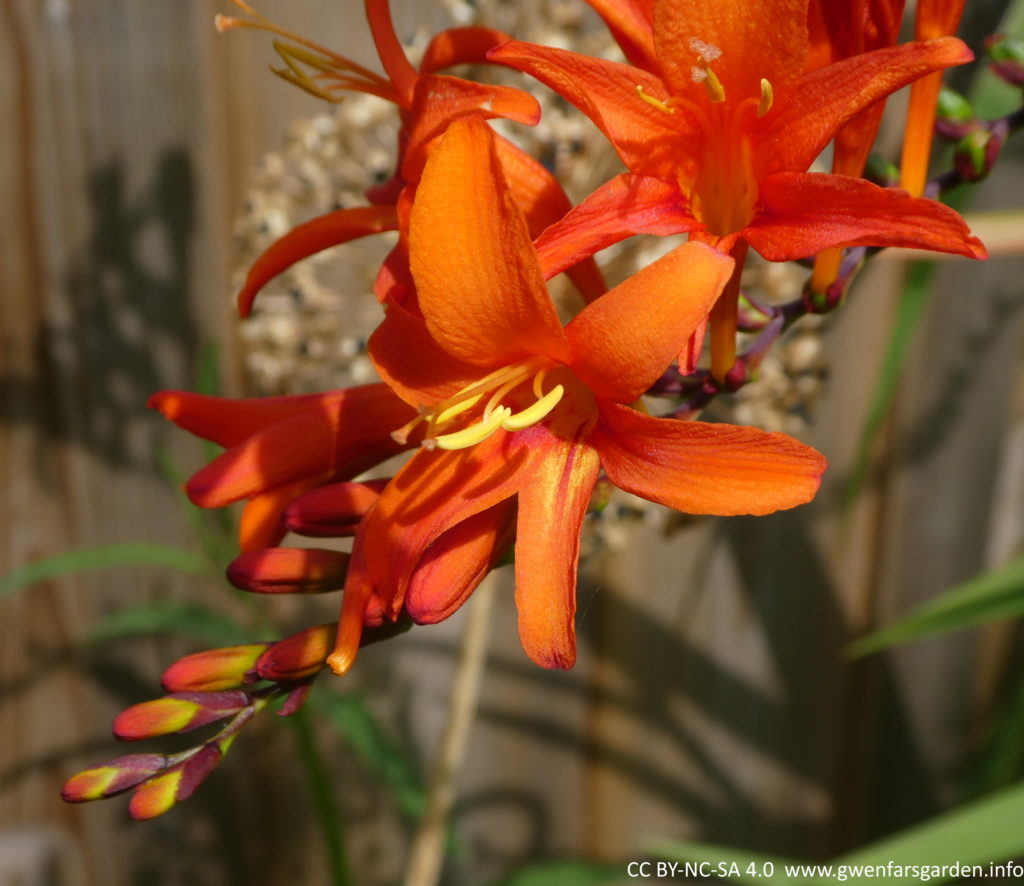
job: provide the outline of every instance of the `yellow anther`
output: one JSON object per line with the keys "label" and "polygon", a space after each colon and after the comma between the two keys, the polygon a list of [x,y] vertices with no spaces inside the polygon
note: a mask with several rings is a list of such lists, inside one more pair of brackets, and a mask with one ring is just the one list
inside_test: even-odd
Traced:
{"label": "yellow anther", "polygon": [[757,116],[762,117],[769,112],[773,104],[773,90],[771,82],[764,78],[760,79],[761,96],[757,111]]}
{"label": "yellow anther", "polygon": [[637,85],[636,90],[637,94],[641,99],[662,112],[669,114],[675,114],[675,108],[670,105],[669,102],[658,99],[650,95],[645,92],[642,85]]}
{"label": "yellow anther", "polygon": [[718,77],[708,66],[703,69],[706,76],[702,79],[711,101],[717,103],[724,102],[726,98],[725,89]]}
{"label": "yellow anther", "polygon": [[459,431],[439,436],[431,440],[424,441],[424,445],[431,449],[437,447],[446,450],[456,450],[470,447],[485,440],[502,426],[503,422],[511,416],[511,410],[506,407],[499,407],[485,420],[472,425]]}
{"label": "yellow anther", "polygon": [[446,423],[451,419],[473,407],[481,398],[483,394],[478,394],[470,398],[460,401],[438,413],[433,420],[434,426],[440,426]]}
{"label": "yellow anther", "polygon": [[563,385],[556,385],[550,392],[527,408],[515,414],[510,414],[501,422],[501,426],[507,430],[514,431],[523,429],[539,422],[551,412],[563,396],[564,390]]}

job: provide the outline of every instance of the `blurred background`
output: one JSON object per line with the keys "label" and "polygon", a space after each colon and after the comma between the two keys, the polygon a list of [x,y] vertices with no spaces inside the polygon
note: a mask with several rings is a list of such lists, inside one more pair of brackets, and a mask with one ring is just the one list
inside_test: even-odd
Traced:
{"label": "blurred background", "polygon": [[[159,695],[159,673],[179,655],[241,639],[271,639],[333,617],[336,601],[253,600],[227,588],[216,572],[230,559],[231,527],[188,511],[176,486],[209,455],[144,405],[156,389],[179,387],[252,395],[342,385],[332,366],[361,381],[360,345],[376,315],[362,264],[333,281],[332,263],[373,261],[381,246],[347,246],[267,294],[265,310],[245,332],[233,313],[232,281],[260,247],[304,217],[355,201],[364,183],[341,179],[364,162],[387,171],[391,109],[357,103],[347,119],[270,75],[267,35],[214,32],[211,19],[229,3],[144,0],[0,0],[0,477],[0,575],[58,556],[58,567],[5,589],[0,604],[0,884],[274,884],[330,882],[316,784],[329,786],[357,883],[373,886],[400,882],[445,718],[465,614],[364,651],[352,676],[316,687],[327,699],[291,725],[267,714],[243,733],[228,758],[193,798],[155,822],[131,823],[122,800],[65,806],[58,789],[76,771],[122,753],[108,731],[118,709]],[[788,343],[781,386],[716,406],[719,415],[784,427],[821,449],[832,465],[814,504],[769,518],[671,520],[625,503],[593,521],[579,592],[580,663],[569,673],[535,668],[519,649],[508,575],[499,580],[480,706],[456,780],[458,794],[443,884],[487,884],[551,859],[580,859],[622,870],[652,839],[701,840],[804,859],[827,859],[1021,779],[1024,702],[1019,624],[1003,621],[852,660],[845,644],[948,589],[1016,561],[1024,539],[1024,260],[1011,246],[985,264],[944,259],[930,273],[896,256],[878,260],[858,279],[844,308]],[[371,44],[355,0],[266,0],[258,8],[276,22],[376,68]],[[617,171],[607,157],[587,156],[594,132],[549,97],[552,113],[570,118],[550,144],[581,194]],[[442,26],[478,13],[515,32],[510,4],[393,2],[399,33],[412,44],[424,22]],[[967,212],[1021,211],[1023,151],[1011,140],[992,176],[969,194]],[[591,34],[595,22],[567,1],[522,5],[519,22],[535,38],[545,15]],[[976,52],[1008,10],[1003,0],[973,0],[961,33]],[[966,90],[976,70],[955,75]]]}

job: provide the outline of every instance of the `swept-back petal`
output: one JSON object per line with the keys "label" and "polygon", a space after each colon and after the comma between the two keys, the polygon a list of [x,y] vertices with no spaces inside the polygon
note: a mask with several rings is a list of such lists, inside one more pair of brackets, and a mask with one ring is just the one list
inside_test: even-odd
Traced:
{"label": "swept-back petal", "polygon": [[197,436],[226,447],[232,446],[273,424],[311,409],[327,408],[341,400],[373,395],[362,389],[353,388],[314,394],[235,399],[176,390],[160,391],[150,397],[146,406],[156,409],[177,426]]}
{"label": "swept-back petal", "polygon": [[530,463],[525,482],[520,490],[515,552],[516,594],[520,640],[526,653],[535,663],[547,668],[571,668],[575,662],[576,650],[574,618],[576,606],[576,587],[581,527],[600,468],[597,452],[580,436],[564,438],[554,436],[542,425],[530,429]]}
{"label": "swept-back petal", "polygon": [[405,608],[414,621],[421,624],[436,623],[446,619],[462,605],[511,544],[515,526],[516,503],[513,496],[496,505],[462,521],[440,536],[427,550],[415,568],[405,598]]}
{"label": "swept-back petal", "polygon": [[463,521],[513,496],[523,481],[522,468],[528,454],[518,435],[500,431],[474,447],[455,451],[420,451],[396,474],[363,522],[367,563],[379,594],[395,615],[401,606],[414,571],[427,550],[444,534]]}
{"label": "swept-back petal", "polygon": [[521,90],[506,86],[482,84],[460,78],[444,75],[428,75],[421,78],[416,87],[412,117],[401,173],[405,181],[419,181],[427,155],[430,142],[444,132],[453,120],[469,115],[484,119],[503,118],[533,126],[539,121],[541,110],[536,98]]}
{"label": "swept-back petal", "polygon": [[638,88],[649,98],[664,104],[671,96],[661,79],[634,66],[589,57],[568,51],[512,40],[488,54],[490,59],[525,72],[544,83],[587,115],[609,139],[627,167],[634,173],[670,178],[683,173],[689,179],[695,175],[705,135],[684,107],[659,109],[638,94]]}
{"label": "swept-back petal", "polygon": [[912,197],[905,191],[880,187],[864,180],[843,176],[809,173],[781,173],[763,180],[760,187],[761,211],[742,234],[748,243],[770,261],[782,261],[807,257],[831,246],[900,246],[946,252],[983,259],[988,254],[981,242],[971,234],[962,217],[952,209],[934,200]]}
{"label": "swept-back petal", "polygon": [[390,433],[414,418],[416,412],[381,384],[347,389],[345,395],[315,406],[274,424],[236,444],[190,478],[185,488],[193,502],[202,507],[217,507],[308,478],[312,484],[353,476],[406,448],[392,440]]}
{"label": "swept-back petal", "polygon": [[745,514],[762,515],[811,501],[817,490],[827,461],[817,451],[783,434],[767,432],[748,427],[654,418],[612,402],[601,404],[601,418],[588,441],[599,451],[602,464],[613,484],[627,491],[686,513],[728,516]]}
{"label": "swept-back petal", "polygon": [[701,225],[691,214],[688,202],[676,184],[651,177],[623,173],[600,187],[537,238],[535,246],[544,276],[550,277],[605,248],[631,236],[642,233],[664,236],[700,229]]}
{"label": "swept-back petal", "polygon": [[[745,0],[741,3],[713,2],[706,0],[656,0],[654,15],[654,41],[662,72],[673,93],[707,101],[704,86],[693,79],[692,68],[706,60],[724,87],[728,102],[761,96],[761,77],[771,82],[777,95],[787,93],[803,70],[808,47],[807,14],[808,0]],[[703,45],[721,52],[715,59],[703,59],[695,48]]]}
{"label": "swept-back petal", "polygon": [[397,229],[398,224],[394,207],[390,204],[337,210],[318,217],[298,226],[273,243],[253,263],[237,298],[239,315],[246,318],[258,293],[270,280],[299,261],[328,248],[369,235]]}
{"label": "swept-back petal", "polygon": [[599,397],[627,404],[634,402],[668,367],[706,316],[732,274],[733,260],[702,243],[690,242],[680,246],[630,277],[584,309],[565,329],[572,351],[572,370]]}
{"label": "swept-back petal", "polygon": [[555,309],[542,279],[524,216],[509,192],[496,159],[492,133],[483,121],[469,116],[454,122],[432,151],[419,186],[410,219],[409,254],[420,305],[430,333],[452,357],[479,366],[502,365],[539,353],[563,360],[568,348]]}
{"label": "swept-back petal", "polygon": [[487,61],[486,55],[489,50],[511,39],[510,35],[498,30],[479,26],[469,26],[442,30],[432,38],[424,52],[420,65],[420,73],[430,73],[461,64],[479,64]]}
{"label": "swept-back petal", "polygon": [[855,56],[806,74],[798,81],[789,100],[777,105],[777,111],[764,117],[753,156],[757,178],[781,171],[805,171],[843,123],[872,103],[930,72],[970,61],[974,57],[963,43],[954,37],[881,49]]}

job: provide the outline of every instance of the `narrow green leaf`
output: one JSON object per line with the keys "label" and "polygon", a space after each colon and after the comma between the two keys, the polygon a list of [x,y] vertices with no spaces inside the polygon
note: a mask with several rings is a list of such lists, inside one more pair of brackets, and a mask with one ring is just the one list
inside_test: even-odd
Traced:
{"label": "narrow green leaf", "polygon": [[172,634],[219,646],[234,645],[251,641],[251,636],[236,620],[221,612],[198,604],[182,602],[158,602],[141,604],[114,612],[99,620],[92,626],[86,637],[86,641],[93,644],[144,634]]}
{"label": "narrow green leaf", "polygon": [[400,809],[412,819],[419,819],[426,806],[426,791],[423,783],[410,759],[400,746],[385,733],[361,697],[355,693],[323,693],[311,696],[309,704],[343,734],[348,744],[361,760],[378,773],[393,792]]}
{"label": "narrow green leaf", "polygon": [[74,550],[54,555],[19,568],[0,579],[0,597],[24,587],[62,575],[84,571],[141,565],[159,566],[195,574],[201,574],[207,571],[205,560],[199,555],[186,549],[154,543],[117,543],[91,548]]}
{"label": "narrow green leaf", "polygon": [[[899,864],[949,867],[955,864],[987,866],[988,862],[1000,862],[1019,857],[1024,851],[1024,783],[965,805],[837,859],[833,864],[858,865],[885,865],[891,860]],[[932,870],[929,883],[948,882],[959,877]],[[888,882],[921,883],[922,877],[907,875],[903,877],[891,877]]]}
{"label": "narrow green leaf", "polygon": [[945,632],[975,626],[986,622],[1016,617],[1024,615],[1024,555],[1003,569],[982,575],[949,590],[926,602],[898,621],[851,643],[847,648],[850,654],[860,656],[894,645]]}
{"label": "narrow green leaf", "polygon": [[605,886],[631,882],[627,872],[627,863],[613,864],[592,863],[576,860],[563,860],[532,865],[492,883],[488,886]]}

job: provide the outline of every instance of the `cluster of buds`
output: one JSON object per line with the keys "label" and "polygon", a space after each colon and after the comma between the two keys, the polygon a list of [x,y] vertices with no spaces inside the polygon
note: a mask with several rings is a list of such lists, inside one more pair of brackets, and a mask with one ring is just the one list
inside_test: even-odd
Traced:
{"label": "cluster of buds", "polygon": [[[81,801],[133,789],[132,815],[150,818],[192,793],[255,713],[277,699],[285,716],[299,709],[319,672],[347,673],[361,646],[408,626],[442,621],[460,607],[489,572],[512,555],[520,641],[528,657],[542,667],[569,668],[575,662],[575,589],[582,522],[610,486],[686,514],[761,515],[804,504],[816,494],[826,463],[820,453],[783,433],[696,420],[710,399],[750,382],[775,342],[800,316],[830,311],[842,302],[851,276],[871,251],[896,244],[982,259],[986,252],[958,214],[924,193],[941,72],[973,57],[954,33],[963,3],[919,1],[915,42],[898,44],[903,1],[745,0],[741,12],[723,12],[723,0],[591,0],[627,61],[613,61],[534,43],[479,25],[436,33],[414,66],[394,31],[388,0],[364,0],[382,74],[271,23],[242,0],[233,0],[249,17],[217,16],[220,31],[247,28],[274,34],[282,78],[327,102],[357,91],[396,105],[397,163],[387,182],[367,185],[365,205],[333,210],[293,229],[255,259],[237,299],[243,317],[268,281],[301,260],[337,244],[394,231],[398,242],[377,269],[373,290],[384,313],[366,348],[380,381],[316,394],[235,400],[174,391],[156,393],[150,404],[178,426],[225,449],[185,484],[192,502],[213,509],[244,501],[238,556],[227,569],[232,584],[258,594],[343,592],[339,620],[280,641],[198,653],[174,664],[163,677],[168,696],[126,710],[115,723],[116,736],[130,741],[227,722],[211,739],[181,754],[125,756],[71,778],[64,797]],[[554,173],[488,122],[535,125],[541,106],[528,91],[442,73],[466,65],[497,65],[547,86],[593,121],[627,168],[573,206]],[[914,84],[898,189],[865,171],[886,96]],[[772,262],[814,262],[807,290],[784,304],[762,304],[740,284],[750,249]],[[680,235],[690,238],[609,290],[594,255],[636,234]],[[545,282],[564,272],[584,304],[564,326]],[[282,547],[288,534],[311,539],[351,539],[350,554],[332,547]],[[807,172],[829,143],[835,147],[831,174]]]}

